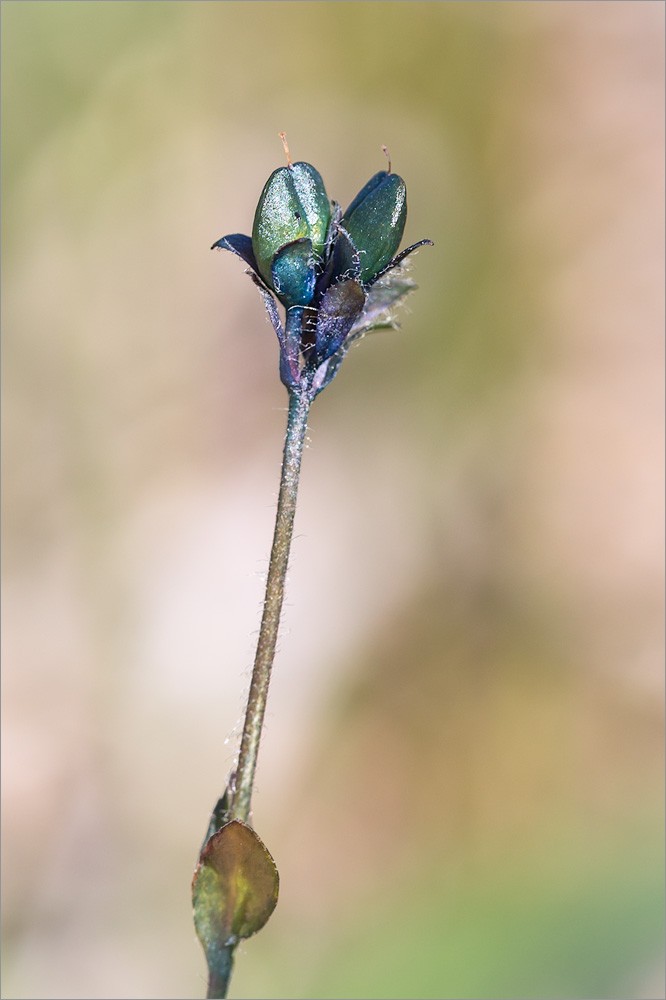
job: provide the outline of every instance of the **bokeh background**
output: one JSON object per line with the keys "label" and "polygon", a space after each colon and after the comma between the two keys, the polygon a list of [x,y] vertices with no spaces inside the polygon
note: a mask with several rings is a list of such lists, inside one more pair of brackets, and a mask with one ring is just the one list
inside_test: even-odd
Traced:
{"label": "bokeh background", "polygon": [[239,259],[207,249],[223,233],[249,231],[261,187],[284,158],[277,131],[287,130],[293,156],[316,164],[332,196],[345,204],[383,163],[382,142],[409,188],[406,242],[432,237],[411,266],[420,288],[401,315],[404,330],[373,335],[357,347],[312,411],[284,623],[260,761],[253,822],[281,868],[281,902],[267,927],[239,950],[231,996],[239,998],[657,998],[663,993],[663,476],[664,4],[660,2],[6,2],[2,2],[4,670],[3,838],[4,998],[185,998],[205,995],[205,964],[190,921],[190,880],[209,813],[233,764],[252,658],[271,536],[286,404],[273,333]]}

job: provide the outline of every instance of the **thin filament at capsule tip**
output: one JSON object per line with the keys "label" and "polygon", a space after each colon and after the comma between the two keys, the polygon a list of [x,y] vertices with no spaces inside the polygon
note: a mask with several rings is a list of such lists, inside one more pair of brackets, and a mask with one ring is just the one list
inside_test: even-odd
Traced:
{"label": "thin filament at capsule tip", "polygon": [[390,175],[391,171],[391,161],[390,154],[386,146],[387,145],[382,145],[382,150],[387,159],[388,163],[388,172]]}
{"label": "thin filament at capsule tip", "polygon": [[287,142],[286,133],[281,131],[278,136],[281,138],[282,142],[285,152],[287,160],[287,166],[291,167],[292,163],[290,155],[289,147]]}

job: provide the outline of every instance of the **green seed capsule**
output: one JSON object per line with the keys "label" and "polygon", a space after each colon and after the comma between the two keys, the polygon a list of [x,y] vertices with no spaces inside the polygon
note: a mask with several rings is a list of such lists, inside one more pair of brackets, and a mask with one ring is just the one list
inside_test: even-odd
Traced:
{"label": "green seed capsule", "polygon": [[287,245],[303,239],[310,240],[312,247],[312,258],[315,263],[323,255],[330,219],[330,203],[321,177],[313,166],[304,162],[299,162],[275,170],[265,185],[256,210],[252,234],[252,245],[259,272],[268,286],[274,289],[272,267],[277,254]]}
{"label": "green seed capsule", "polygon": [[365,284],[378,274],[394,257],[402,239],[407,214],[406,185],[399,175],[382,171],[377,174],[369,181],[352,202],[341,220],[341,225],[348,233],[360,254],[360,281]]}

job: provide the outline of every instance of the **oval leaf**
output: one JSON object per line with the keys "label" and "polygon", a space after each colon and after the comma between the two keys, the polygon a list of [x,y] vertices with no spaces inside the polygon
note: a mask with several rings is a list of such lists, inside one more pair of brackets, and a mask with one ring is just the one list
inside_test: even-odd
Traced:
{"label": "oval leaf", "polygon": [[251,827],[238,820],[233,820],[217,831],[208,841],[195,871],[192,888],[195,929],[207,956],[254,934],[267,922],[277,903],[279,880],[276,866],[269,852]]}

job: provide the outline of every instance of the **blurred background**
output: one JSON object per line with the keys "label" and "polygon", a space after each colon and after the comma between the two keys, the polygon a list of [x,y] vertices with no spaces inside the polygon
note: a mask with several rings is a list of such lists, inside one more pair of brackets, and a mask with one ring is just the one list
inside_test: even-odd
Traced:
{"label": "blurred background", "polygon": [[649,2],[6,2],[2,3],[3,333],[3,825],[4,998],[193,998],[205,995],[205,965],[191,920],[190,880],[208,817],[235,760],[272,532],[287,400],[277,372],[277,342],[240,260],[208,250],[226,232],[249,232],[262,184],[284,158],[277,131],[286,130],[293,157],[316,164],[331,196],[345,204],[383,163],[382,142],[409,188],[406,243],[433,238],[411,264],[420,287],[401,314],[403,331],[375,334],[355,348],[312,412],[285,614],[254,798],[254,825],[281,869],[281,902],[265,930],[238,950],[232,998],[654,998],[663,996],[663,284],[664,4]]}

